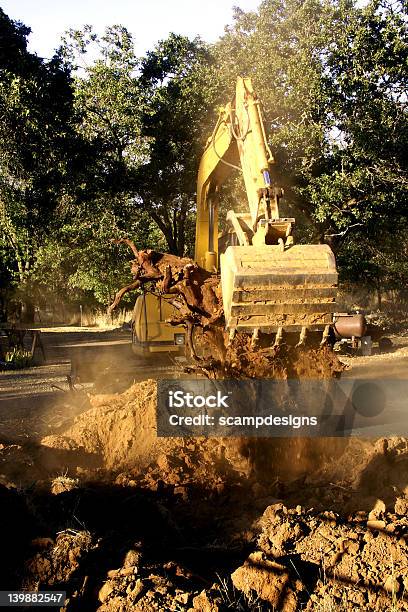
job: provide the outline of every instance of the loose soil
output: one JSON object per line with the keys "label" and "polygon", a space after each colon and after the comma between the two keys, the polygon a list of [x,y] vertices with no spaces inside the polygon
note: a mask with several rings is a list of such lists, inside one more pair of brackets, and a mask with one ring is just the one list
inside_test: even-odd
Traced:
{"label": "loose soil", "polygon": [[[156,380],[143,372],[130,378],[100,377],[97,388],[79,387],[77,392],[60,392],[42,404],[40,423],[37,411],[2,413],[2,443],[0,447],[0,502],[2,510],[4,550],[8,550],[6,568],[0,573],[0,589],[67,590],[66,610],[141,611],[312,610],[322,611],[347,610],[408,610],[407,584],[408,442],[404,438],[358,439],[170,439],[157,438],[155,424]],[[284,347],[257,353],[256,361],[248,343],[234,342],[223,362],[232,370],[237,359],[244,364],[246,376],[321,378],[339,375],[344,366],[328,349],[305,351]],[[341,358],[355,369],[366,366],[364,359]],[[384,362],[376,366],[380,377]]]}
{"label": "loose soil", "polygon": [[11,554],[7,571],[2,576],[2,588],[63,589],[68,593],[67,610],[204,610],[408,610],[406,571],[407,567],[408,445],[405,439],[358,440],[354,439],[324,440],[158,439],[155,430],[156,381],[146,380],[134,384],[122,393],[86,394],[87,405],[60,431],[28,445],[4,445],[1,450],[3,483],[0,493]]}

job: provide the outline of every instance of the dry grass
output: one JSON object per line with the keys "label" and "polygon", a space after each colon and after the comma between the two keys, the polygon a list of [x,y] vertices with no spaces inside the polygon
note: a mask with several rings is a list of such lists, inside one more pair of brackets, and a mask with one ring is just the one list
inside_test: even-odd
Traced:
{"label": "dry grass", "polygon": [[247,612],[266,612],[267,609],[270,612],[274,612],[274,609],[267,602],[263,601],[254,593],[248,597],[234,587],[230,579],[224,578],[217,574],[218,578],[218,589],[224,606],[229,610],[237,611],[241,610]]}

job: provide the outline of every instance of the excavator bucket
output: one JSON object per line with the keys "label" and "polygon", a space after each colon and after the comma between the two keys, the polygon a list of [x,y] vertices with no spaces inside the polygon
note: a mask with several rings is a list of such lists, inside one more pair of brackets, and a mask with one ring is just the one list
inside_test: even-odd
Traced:
{"label": "excavator bucket", "polygon": [[241,331],[255,334],[259,332],[268,333],[300,332],[324,330],[331,323],[335,305],[336,290],[338,279],[334,255],[328,245],[294,245],[284,249],[281,245],[269,245],[253,246],[230,246],[221,257],[221,277],[223,301],[227,328],[232,331]]}

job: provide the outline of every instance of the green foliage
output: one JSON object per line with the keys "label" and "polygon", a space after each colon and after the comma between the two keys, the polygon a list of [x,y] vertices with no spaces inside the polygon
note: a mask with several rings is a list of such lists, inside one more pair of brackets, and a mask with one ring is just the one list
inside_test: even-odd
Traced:
{"label": "green foliage", "polygon": [[270,136],[270,143],[276,162],[274,176],[276,182],[285,188],[287,201],[310,217],[310,207],[298,188],[308,183],[313,174],[318,173],[326,150],[325,134],[329,128],[327,115],[324,108],[322,58],[328,42],[335,34],[335,23],[332,3],[319,0],[263,0],[257,13],[246,14],[241,11],[236,12],[234,23],[218,45],[218,54],[228,82],[232,90],[237,74],[250,76],[263,105],[267,132]]}
{"label": "green foliage", "polygon": [[148,162],[140,167],[135,177],[141,205],[149,214],[164,234],[170,252],[182,255],[186,252],[193,252],[195,196],[198,165],[213,117],[211,111],[219,93],[219,83],[209,48],[198,38],[193,41],[171,33],[167,40],[161,42],[142,59],[140,79],[147,103],[142,116],[142,133],[149,142]]}
{"label": "green foliage", "polygon": [[407,286],[408,272],[408,243],[406,238],[408,227],[407,223],[399,227],[393,227],[386,223],[379,222],[377,230],[382,239],[376,241],[370,234],[367,228],[357,230],[352,239],[347,240],[338,254],[337,261],[340,271],[340,277],[346,287],[356,283],[376,291],[377,295],[381,301],[381,295],[391,291],[396,291],[402,303],[406,303],[408,296]]}
{"label": "green foliage", "polygon": [[6,370],[24,369],[32,365],[33,358],[30,351],[23,349],[14,348],[10,351],[6,352],[5,357],[5,361],[1,365],[1,369]]}
{"label": "green foliage", "polygon": [[[103,37],[93,33],[91,26],[86,26],[82,32],[70,30],[64,38],[60,52],[68,66],[75,71],[74,86],[75,108],[81,118],[78,130],[85,140],[93,145],[97,156],[94,171],[96,175],[93,190],[119,190],[126,180],[127,171],[136,168],[146,160],[146,142],[140,137],[141,115],[145,102],[136,74],[140,61],[135,55],[132,37],[123,25],[107,28]],[[87,53],[94,57],[94,62],[87,64]]]}
{"label": "green foliage", "polygon": [[50,62],[45,62],[27,51],[26,38],[30,30],[21,24],[12,22],[0,9],[0,35],[2,42],[0,56],[0,250],[3,264],[15,285],[27,283],[40,245],[46,238],[54,215],[58,208],[62,196],[70,189],[77,159],[73,143],[76,139],[72,116],[72,93],[69,73],[56,55]]}
{"label": "green foliage", "polygon": [[[73,303],[80,303],[95,307],[99,305],[106,307],[110,304],[118,288],[129,282],[129,268],[130,252],[120,246],[112,243],[112,236],[121,237],[125,234],[113,212],[107,208],[105,199],[92,201],[93,215],[86,211],[84,214],[65,222],[58,232],[39,249],[32,275],[32,280],[40,289],[42,296],[47,295],[49,299],[64,292],[64,297]],[[148,248],[164,246],[159,232],[147,215],[140,213],[138,221],[134,220],[133,230],[143,244]]]}
{"label": "green foliage", "polygon": [[[406,160],[405,156],[407,133],[406,92],[407,78],[406,7],[396,11],[396,3],[372,1],[363,9],[358,9],[352,2],[341,0],[263,0],[258,14],[237,12],[234,25],[218,44],[218,53],[229,84],[237,72],[252,76],[262,102],[277,164],[276,180],[285,187],[288,203],[302,210],[322,234],[323,230],[344,228],[350,221],[378,214],[384,215],[384,195],[392,187],[396,198],[406,197]],[[373,200],[373,194],[378,198],[378,207]]]}
{"label": "green foliage", "polygon": [[[108,193],[126,203],[126,219],[128,235],[135,236],[134,220],[142,212],[151,218],[164,235],[168,250],[182,255],[191,246],[197,167],[203,144],[203,126],[216,90],[209,49],[198,39],[191,41],[185,37],[172,34],[141,59],[135,55],[132,37],[124,27],[116,26],[107,30],[104,36],[98,37],[88,25],[82,32],[71,31],[65,39],[61,52],[70,66],[78,68],[75,80],[75,106],[82,118],[80,128],[81,135],[98,149],[93,182],[98,184],[99,193]],[[94,62],[80,69],[81,58],[92,51],[94,45],[98,45],[99,55]],[[121,217],[121,210],[115,210],[116,216]]]}
{"label": "green foliage", "polygon": [[399,222],[401,216],[406,218],[407,190],[407,165],[408,125],[406,93],[408,82],[407,8],[401,4],[399,12],[396,4],[375,0],[362,9],[351,12],[338,36],[336,47],[332,48],[326,59],[326,72],[323,87],[332,120],[331,135],[337,134],[337,139],[332,141],[324,173],[311,180],[305,191],[316,204],[316,218],[320,221],[326,221],[333,228],[343,228],[355,221],[377,226],[379,218]]}

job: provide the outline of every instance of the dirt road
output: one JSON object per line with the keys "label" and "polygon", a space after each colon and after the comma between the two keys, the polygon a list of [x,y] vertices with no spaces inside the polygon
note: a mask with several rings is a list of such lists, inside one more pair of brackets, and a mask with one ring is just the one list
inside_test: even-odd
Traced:
{"label": "dirt road", "polygon": [[124,389],[136,380],[163,375],[163,371],[174,370],[174,366],[159,360],[150,363],[143,358],[134,355],[131,349],[130,332],[119,329],[101,331],[94,328],[62,327],[42,328],[41,333],[46,355],[46,362],[31,368],[4,372],[0,372],[0,441],[18,441],[25,438],[40,438],[61,425],[68,416],[73,417],[73,404],[75,408],[75,414],[82,411],[80,397],[85,398],[93,383],[85,377],[76,387],[77,399],[73,402],[67,379],[71,369],[71,358],[75,357],[91,366],[91,376],[108,383],[104,373],[109,372],[109,379],[114,390]]}
{"label": "dirt road", "polygon": [[355,357],[341,357],[341,360],[347,364],[349,368],[342,376],[364,379],[408,379],[408,337],[392,337],[394,347],[390,352],[386,353],[373,352],[372,356],[363,357],[359,356]]}

